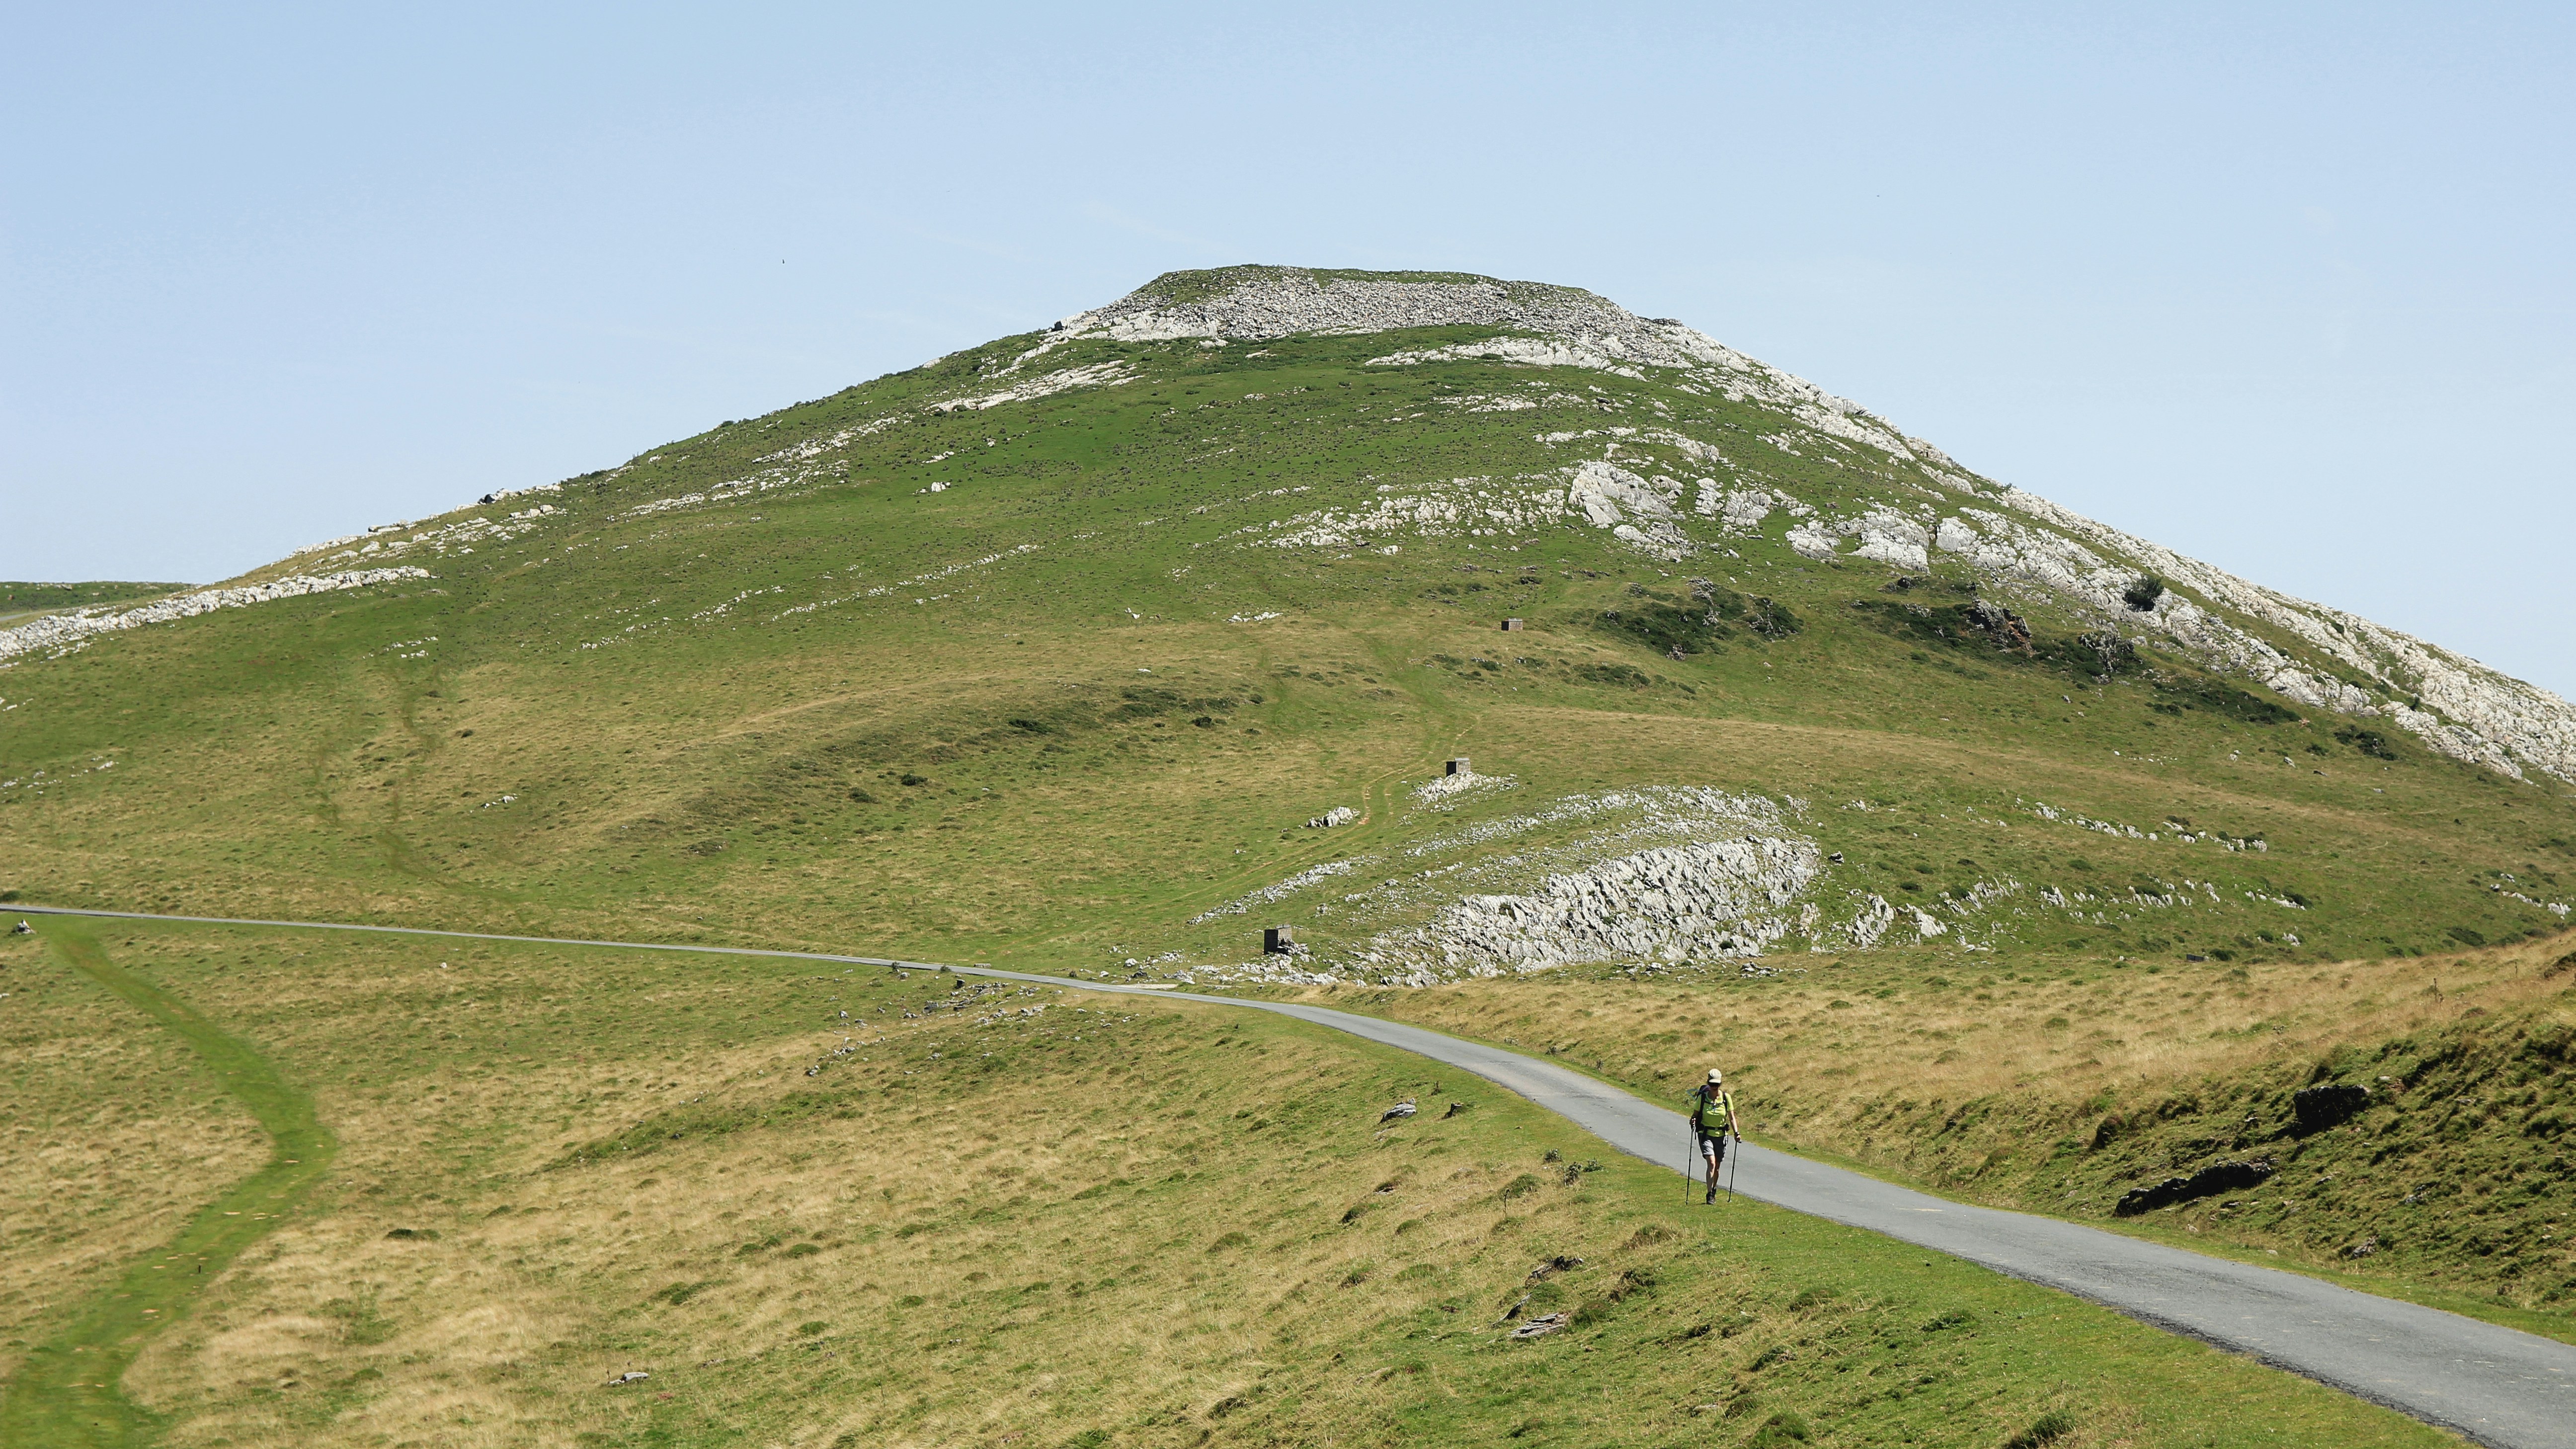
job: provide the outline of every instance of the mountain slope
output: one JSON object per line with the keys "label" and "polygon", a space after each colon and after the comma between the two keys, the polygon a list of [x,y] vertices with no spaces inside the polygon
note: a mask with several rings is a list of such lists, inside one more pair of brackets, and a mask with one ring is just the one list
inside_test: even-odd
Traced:
{"label": "mountain slope", "polygon": [[[131,610],[58,615],[1,636],[7,884],[66,902],[551,924],[845,940],[1075,965],[1253,966],[1252,927],[1294,913],[1314,950],[1300,970],[1414,980],[1570,961],[1684,962],[1916,944],[2104,954],[2381,953],[2550,930],[2566,917],[2571,716],[2566,702],[2405,636],[2247,584],[1980,478],[1870,413],[1702,337],[1575,290],[1444,274],[1175,273],[1100,311],[648,452],[620,467],[305,551],[231,585]],[[1334,805],[1366,817],[1354,827],[1302,829]],[[1419,790],[1457,752],[1477,773]]]}

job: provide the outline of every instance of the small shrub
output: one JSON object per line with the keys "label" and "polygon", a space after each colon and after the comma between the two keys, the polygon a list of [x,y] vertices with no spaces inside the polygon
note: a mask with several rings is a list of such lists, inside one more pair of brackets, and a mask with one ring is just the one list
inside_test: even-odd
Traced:
{"label": "small shrub", "polygon": [[2062,1411],[2050,1411],[2036,1420],[2026,1429],[2008,1439],[2004,1449],[2042,1449],[2073,1432],[2077,1425],[2072,1416]]}
{"label": "small shrub", "polygon": [[1771,1416],[1747,1441],[1747,1449],[1779,1449],[1790,1444],[1805,1444],[1808,1440],[1810,1431],[1804,1419],[1794,1412],[1784,1412]]}
{"label": "small shrub", "polygon": [[2133,582],[2124,590],[2123,599],[2131,610],[2141,612],[2151,612],[2168,589],[2163,580],[2151,574],[2142,576]]}
{"label": "small shrub", "polygon": [[1498,1198],[1507,1201],[1526,1196],[1537,1191],[1543,1185],[1540,1179],[1531,1174],[1523,1173],[1506,1184],[1498,1193]]}

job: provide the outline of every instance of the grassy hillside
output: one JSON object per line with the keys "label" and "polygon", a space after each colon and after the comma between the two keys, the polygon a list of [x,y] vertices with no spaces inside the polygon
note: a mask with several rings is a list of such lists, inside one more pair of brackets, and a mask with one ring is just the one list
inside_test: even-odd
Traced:
{"label": "grassy hillside", "polygon": [[[1634,982],[1614,970],[1565,971],[1544,982],[1478,982],[1413,991],[1304,988],[1282,992],[1552,1055],[1651,1097],[1679,1097],[1705,1062],[1724,1063],[1755,1135],[1991,1204],[2070,1216],[2199,1248],[2328,1273],[2358,1285],[2576,1340],[2576,1143],[2576,940],[2562,938],[2506,950],[2353,962],[2035,967],[2006,961],[1971,973],[1937,963],[1821,959],[1803,976]],[[2204,1187],[2137,1213],[2120,1210],[2129,1192],[2225,1162],[2265,1164],[2262,1181]],[[2298,1092],[2340,1086],[2368,1092],[2335,1121],[2300,1118]]]}
{"label": "grassy hillside", "polygon": [[[2266,1149],[2284,1098],[2298,1084],[2389,1076],[2512,1104],[2422,1139],[2325,1215],[2197,1205],[2139,1218],[2433,1292],[2564,1313],[2564,1264],[2527,1244],[2567,1220],[2556,1122],[2564,977],[2539,984],[2576,890],[2576,714],[2550,697],[2352,617],[2282,599],[1983,479],[1854,405],[1578,291],[1432,274],[1310,277],[1252,269],[1171,276],[1112,308],[650,450],[619,466],[311,551],[147,613],[0,635],[0,901],[834,949],[1256,990],[1320,990],[1487,1035],[1604,1046],[1599,1067],[1644,1085],[1720,1054],[1754,1084],[1773,1134],[1963,1191],[2091,1216],[2135,1184]],[[347,944],[278,946],[359,983],[332,1040],[276,1059],[341,1148],[311,1199],[466,1173],[537,1173],[534,1139],[489,1137],[498,1103],[581,1054],[746,1081],[771,1058],[618,996],[513,1000],[510,1062]],[[35,1344],[243,1179],[261,1118],[224,1097],[173,1095],[120,1017],[94,1002],[44,1014],[21,1078],[50,1114],[107,1080],[93,1123],[47,1116],[55,1159],[19,1158],[6,1185],[30,1223],[1,1267]],[[227,1041],[305,1031],[208,968],[173,991]],[[554,1327],[491,1331],[590,1375],[621,1339],[588,1307]],[[316,1063],[483,1074],[396,1106]],[[395,1250],[370,1237],[313,1249],[316,1301],[354,1304],[347,1265]],[[548,1155],[591,1139],[600,1080],[573,1072]],[[177,1359],[146,1359],[164,1406],[212,1393]],[[892,1185],[918,1140],[844,1144]],[[2398,1118],[2298,1142],[2312,1170]],[[2429,1006],[2474,977],[2486,1019]],[[83,1163],[153,1163],[135,1192]],[[1294,927],[1301,954],[1263,958],[1270,925]],[[707,1142],[692,1172],[753,1173]],[[1116,1121],[1136,1097],[1078,1097]],[[83,1184],[49,1194],[47,1160]]]}
{"label": "grassy hillside", "polygon": [[[1364,807],[1457,751],[1520,787],[1497,807],[1623,784],[1693,784],[1809,802],[1818,839],[1862,855],[1850,883],[1924,902],[2010,877],[2023,901],[2051,887],[2133,907],[2112,920],[2070,910],[1997,929],[1995,943],[2049,953],[2339,957],[2514,937],[2555,920],[2494,886],[2549,903],[2576,836],[2565,793],[2431,755],[2398,730],[2362,732],[2153,653],[2103,684],[2034,610],[2035,654],[1921,636],[1886,567],[1809,561],[1770,540],[1739,539],[1694,562],[1724,610],[1773,599],[1796,630],[1698,624],[1681,661],[1667,656],[1683,575],[1580,523],[1504,537],[1404,537],[1397,550],[1257,547],[1269,521],[1372,499],[1380,483],[1558,465],[1536,433],[1659,413],[1652,385],[1582,373],[1540,382],[1558,402],[1493,414],[1442,402],[1529,388],[1531,369],[1490,364],[1372,370],[1369,355],[1435,336],[1283,342],[1259,349],[1071,344],[1066,359],[1121,358],[1139,381],[961,414],[893,411],[962,386],[1026,338],[671,446],[624,470],[424,528],[401,558],[434,577],[265,604],[138,630],[11,670],[0,869],[30,899],[743,935],[744,924],[890,949],[1060,961],[1151,934],[1156,947],[1239,958],[1245,933],[1181,930],[1190,915],[1339,853],[1424,839],[1436,816],[1332,835],[1295,828],[1332,803]],[[760,460],[889,417],[825,469]],[[1683,397],[1711,434],[1760,425],[1759,408]],[[1782,456],[1765,467],[1821,494],[1852,471]],[[294,561],[306,573],[395,558],[344,552]],[[2183,877],[2215,886],[2215,902],[2177,896]]]}
{"label": "grassy hillside", "polygon": [[[2439,1443],[2442,1436],[2378,1409],[2067,1299],[1863,1233],[1752,1205],[1689,1206],[1660,1169],[1612,1157],[1565,1123],[1477,1081],[1427,1079],[1420,1061],[1301,1026],[1207,1007],[799,963],[54,919],[0,958],[46,1012],[117,1009],[98,973],[120,972],[214,1016],[309,1096],[337,1139],[327,1179],[216,1220],[257,1225],[235,1249],[153,1252],[124,1278],[129,1314],[171,1318],[124,1376],[142,1426],[172,1445],[449,1443],[534,1445],[1416,1443],[1657,1444],[1705,1439],[1987,1445],[2047,1424],[2064,1444]],[[115,1348],[13,1290],[0,1428],[13,1444],[102,1442],[30,1385],[98,1382]],[[117,1068],[93,1059],[13,1082],[16,1106],[43,1138],[72,1137]],[[44,1241],[94,1232],[70,1214],[23,1235]],[[1555,1313],[1570,1326],[1515,1342],[1514,1326]],[[1381,1125],[1399,1097],[1434,1109]]]}

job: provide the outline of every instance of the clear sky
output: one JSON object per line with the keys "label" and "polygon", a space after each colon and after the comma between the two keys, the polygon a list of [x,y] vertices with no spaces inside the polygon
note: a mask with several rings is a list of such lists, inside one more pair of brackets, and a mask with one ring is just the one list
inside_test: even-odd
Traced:
{"label": "clear sky", "polygon": [[41,6],[19,0],[0,71],[0,577],[215,580],[314,541],[620,461],[652,445],[1106,302],[1161,270],[1242,262],[1455,269],[1586,286],[1647,315],[1669,315],[1861,402],[1988,474],[2286,591],[2354,609],[2576,696],[2576,154],[2576,7],[2327,5],[1020,6]]}

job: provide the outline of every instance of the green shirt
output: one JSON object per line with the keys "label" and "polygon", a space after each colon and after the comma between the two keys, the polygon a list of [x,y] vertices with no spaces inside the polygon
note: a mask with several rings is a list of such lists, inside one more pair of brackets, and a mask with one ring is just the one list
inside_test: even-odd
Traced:
{"label": "green shirt", "polygon": [[1704,1084],[1694,1092],[1694,1105],[1691,1118],[1694,1127],[1701,1137],[1711,1138],[1723,1136],[1734,1128],[1734,1111],[1730,1095],[1722,1088],[1712,1089]]}

